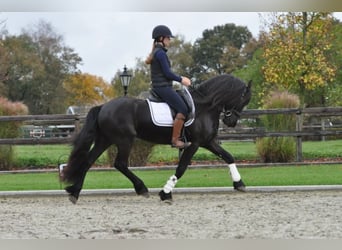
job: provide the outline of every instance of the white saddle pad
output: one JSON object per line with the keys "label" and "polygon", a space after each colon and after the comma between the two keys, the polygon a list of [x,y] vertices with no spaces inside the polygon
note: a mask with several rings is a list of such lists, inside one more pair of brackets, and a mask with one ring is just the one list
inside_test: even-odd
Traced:
{"label": "white saddle pad", "polygon": [[[167,103],[161,102],[152,102],[148,99],[146,99],[150,109],[151,117],[153,122],[156,126],[171,127],[173,126],[173,119],[171,110]],[[192,124],[194,120],[193,116],[192,118],[191,118],[185,122],[184,126],[188,126]]]}

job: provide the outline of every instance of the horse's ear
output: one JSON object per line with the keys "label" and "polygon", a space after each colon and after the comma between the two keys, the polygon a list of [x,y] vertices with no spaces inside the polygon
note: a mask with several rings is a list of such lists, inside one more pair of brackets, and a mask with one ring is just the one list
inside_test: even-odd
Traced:
{"label": "horse's ear", "polygon": [[248,84],[247,88],[250,89],[252,84],[252,80],[251,79],[248,83]]}

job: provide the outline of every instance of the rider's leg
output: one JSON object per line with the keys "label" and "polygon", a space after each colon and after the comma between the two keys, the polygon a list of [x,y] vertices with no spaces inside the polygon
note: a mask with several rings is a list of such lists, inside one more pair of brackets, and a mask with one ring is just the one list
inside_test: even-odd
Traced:
{"label": "rider's leg", "polygon": [[185,120],[185,116],[189,111],[187,106],[184,101],[176,91],[170,86],[168,87],[162,87],[154,88],[154,90],[172,109],[176,110],[176,116],[174,120],[172,136],[171,143],[172,147],[174,147],[182,149],[188,147],[191,143],[189,142],[185,143],[180,140],[181,131],[182,131]]}
{"label": "rider's leg", "polygon": [[191,142],[185,142],[181,141],[180,137],[183,127],[185,120],[185,116],[181,113],[177,113],[174,121],[173,128],[172,137],[172,141],[171,143],[172,147],[180,148],[181,149],[186,148],[191,145]]}

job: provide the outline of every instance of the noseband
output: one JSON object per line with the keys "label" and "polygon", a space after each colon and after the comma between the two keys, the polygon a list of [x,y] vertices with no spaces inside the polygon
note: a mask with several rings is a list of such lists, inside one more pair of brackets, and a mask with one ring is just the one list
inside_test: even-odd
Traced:
{"label": "noseband", "polygon": [[224,116],[224,118],[229,118],[233,115],[237,116],[239,119],[241,115],[242,114],[234,109],[236,108],[233,108],[229,110],[225,110],[225,108],[222,112]]}

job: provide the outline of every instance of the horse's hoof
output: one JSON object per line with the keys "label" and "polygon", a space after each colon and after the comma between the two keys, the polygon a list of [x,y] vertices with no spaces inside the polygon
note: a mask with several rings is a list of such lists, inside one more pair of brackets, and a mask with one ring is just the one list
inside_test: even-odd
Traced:
{"label": "horse's hoof", "polygon": [[139,195],[143,196],[147,198],[149,197],[149,193],[148,188],[143,184],[145,183],[141,182],[135,185],[134,186],[136,194]]}
{"label": "horse's hoof", "polygon": [[171,204],[172,202],[172,195],[171,191],[170,193],[165,193],[162,189],[159,193],[159,196],[162,202],[163,201],[166,203]]}
{"label": "horse's hoof", "polygon": [[172,205],[173,204],[173,200],[163,200],[165,201],[160,201],[163,202],[165,204]]}
{"label": "horse's hoof", "polygon": [[138,194],[143,197],[148,198],[150,197],[149,192],[144,192],[146,193]]}
{"label": "horse's hoof", "polygon": [[69,200],[74,204],[76,204],[78,199],[78,198],[72,195],[69,195]]}
{"label": "horse's hoof", "polygon": [[233,182],[233,186],[235,190],[242,192],[246,192],[246,188],[245,185],[242,180],[241,180],[237,182]]}
{"label": "horse's hoof", "polygon": [[69,199],[73,204],[77,204],[75,203],[77,202],[80,192],[79,190],[75,190],[75,187],[73,186],[69,186],[65,188],[66,191],[69,195]]}

